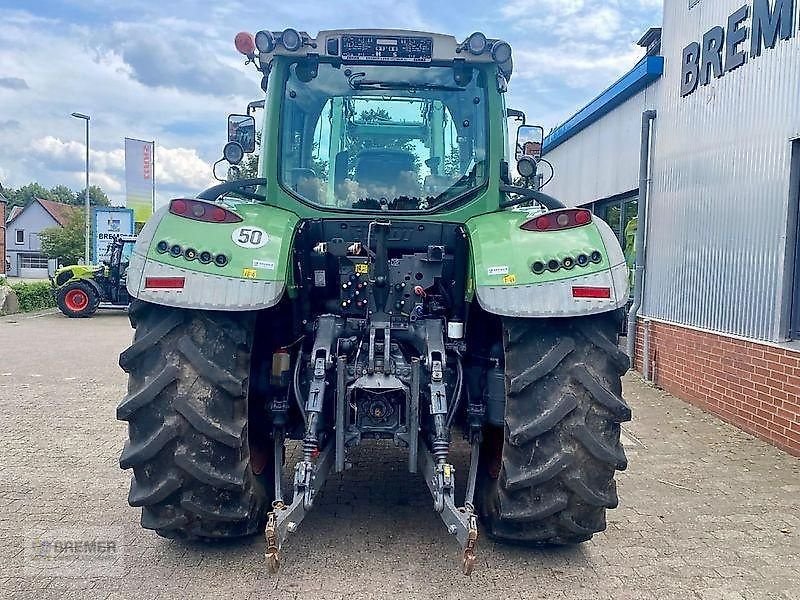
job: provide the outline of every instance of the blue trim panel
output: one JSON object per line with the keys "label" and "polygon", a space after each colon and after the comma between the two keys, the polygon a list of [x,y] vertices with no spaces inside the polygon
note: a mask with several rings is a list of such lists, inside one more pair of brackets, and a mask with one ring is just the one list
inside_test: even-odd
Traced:
{"label": "blue trim panel", "polygon": [[555,129],[545,138],[543,146],[543,154],[549,152],[604,116],[657,80],[664,72],[664,58],[660,56],[647,56],[630,71],[567,121]]}

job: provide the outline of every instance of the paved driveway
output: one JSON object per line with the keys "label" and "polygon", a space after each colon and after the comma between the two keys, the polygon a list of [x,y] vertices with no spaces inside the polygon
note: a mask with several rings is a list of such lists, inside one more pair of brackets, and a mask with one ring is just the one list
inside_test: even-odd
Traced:
{"label": "paved driveway", "polygon": [[138,510],[127,507],[128,476],[116,463],[126,435],[125,424],[114,420],[115,407],[125,388],[125,378],[115,362],[132,335],[124,314],[102,313],[90,320],[71,320],[50,312],[37,317],[0,318],[0,596],[12,598],[336,598],[359,599],[554,598],[587,599],[671,598],[800,599],[800,462],[661,392],[645,387],[634,375],[626,378],[626,393],[636,419],[625,428],[630,469],[619,477],[621,508],[610,513],[608,530],[581,547],[532,551],[480,540],[477,572],[469,579],[458,574],[458,550],[431,509],[428,492],[420,478],[405,472],[403,452],[365,447],[356,454],[354,469],[329,481],[321,502],[286,546],[281,574],[272,577],[264,567],[262,539],[210,546],[168,541],[138,527]]}

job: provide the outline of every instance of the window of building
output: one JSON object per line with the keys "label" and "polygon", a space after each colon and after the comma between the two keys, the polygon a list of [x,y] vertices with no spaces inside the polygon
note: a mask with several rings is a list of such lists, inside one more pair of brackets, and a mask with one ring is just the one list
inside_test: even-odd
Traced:
{"label": "window of building", "polygon": [[22,255],[20,258],[20,268],[27,269],[48,269],[48,257],[38,254],[36,255]]}
{"label": "window of building", "polygon": [[24,230],[18,230],[20,229],[16,230],[16,236],[15,240],[16,244],[24,244]]}
{"label": "window of building", "polygon": [[627,251],[628,239],[631,233],[635,234],[636,221],[638,210],[638,196],[634,194],[629,194],[624,196],[620,196],[609,199],[596,202],[591,206],[592,212],[606,222],[611,228],[617,237],[622,247]]}
{"label": "window of building", "polygon": [[796,233],[794,255],[794,267],[790,324],[789,337],[794,340],[800,340],[800,138],[792,142],[790,186],[791,201],[790,205],[791,217],[795,220]]}

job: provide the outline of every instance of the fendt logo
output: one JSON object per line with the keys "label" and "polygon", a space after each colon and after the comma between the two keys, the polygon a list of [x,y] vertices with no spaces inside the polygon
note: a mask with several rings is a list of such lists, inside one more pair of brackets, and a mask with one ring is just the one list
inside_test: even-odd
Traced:
{"label": "fendt logo", "polygon": [[[692,42],[684,48],[682,58],[681,96],[685,97],[693,93],[699,85],[708,85],[713,78],[719,78],[745,64],[750,56],[753,60],[761,55],[763,48],[774,48],[778,40],[788,40],[795,35],[795,0],[775,0],[772,7],[770,0],[754,0],[752,6],[744,5],[728,17],[726,29],[721,26],[716,26],[706,32],[701,42]],[[747,22],[752,14],[752,20],[749,28]],[[750,42],[749,51],[747,47],[748,34]]]}

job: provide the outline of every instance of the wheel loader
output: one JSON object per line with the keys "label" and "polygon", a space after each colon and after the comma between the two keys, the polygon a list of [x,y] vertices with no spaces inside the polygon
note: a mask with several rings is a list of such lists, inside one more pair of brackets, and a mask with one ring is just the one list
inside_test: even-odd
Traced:
{"label": "wheel loader", "polygon": [[[621,245],[608,225],[583,208],[569,208],[541,190],[543,128],[527,125],[523,112],[506,107],[505,94],[514,70],[511,45],[477,32],[461,41],[448,35],[396,30],[331,30],[312,35],[290,29],[237,34],[234,46],[258,72],[264,96],[260,125],[251,114],[230,116],[224,158],[234,168],[259,140],[257,177],[227,180],[191,198],[177,198],[155,213],[139,235],[127,269],[134,343],[119,356],[129,388],[116,413],[130,428],[119,464],[133,473],[128,502],[141,510],[141,525],[167,538],[221,539],[264,533],[268,567],[277,571],[288,536],[303,536],[302,520],[315,506],[328,478],[343,472],[356,445],[385,439],[404,450],[407,470],[422,478],[447,533],[459,543],[464,573],[473,571],[481,535],[503,542],[537,545],[580,544],[606,528],[606,511],[618,505],[614,475],[627,466],[619,428],[632,414],[621,396],[621,377],[630,366],[617,341],[622,308],[628,300],[628,271]],[[450,448],[462,438],[469,444],[469,468],[456,474]],[[299,449],[296,463],[285,460],[287,443]],[[467,491],[457,498],[456,476]],[[511,128],[517,127],[517,144],[509,143]]]}

